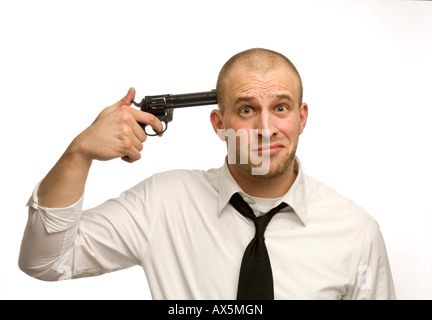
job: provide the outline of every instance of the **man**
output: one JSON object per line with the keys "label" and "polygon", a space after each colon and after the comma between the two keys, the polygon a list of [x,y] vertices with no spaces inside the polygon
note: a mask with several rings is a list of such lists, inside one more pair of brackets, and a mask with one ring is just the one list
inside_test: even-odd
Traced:
{"label": "man", "polygon": [[[55,166],[36,187],[29,201],[29,219],[22,242],[19,265],[24,272],[42,280],[53,280],[91,276],[139,265],[143,267],[154,299],[395,299],[394,287],[384,243],[377,224],[374,219],[351,201],[341,196],[337,192],[305,175],[295,154],[299,138],[306,125],[309,107],[302,100],[302,84],[300,76],[294,65],[283,55],[267,49],[250,49],[234,56],[222,67],[217,83],[218,110],[212,110],[210,117],[213,128],[229,144],[228,129],[235,133],[235,157],[219,168],[206,171],[178,170],[155,174],[120,195],[92,209],[82,211],[85,182],[93,160],[108,160],[119,157],[128,162],[139,160],[146,135],[137,122],[148,124],[156,131],[162,131],[162,123],[152,115],[129,107],[136,93],[132,88],[123,99],[102,111],[93,123],[74,139]],[[245,132],[247,161],[239,161],[244,148],[240,147],[241,137]],[[249,248],[260,251],[260,262],[253,261]],[[251,160],[253,155],[262,157],[261,165]],[[254,174],[253,169],[266,165],[266,169]]]}

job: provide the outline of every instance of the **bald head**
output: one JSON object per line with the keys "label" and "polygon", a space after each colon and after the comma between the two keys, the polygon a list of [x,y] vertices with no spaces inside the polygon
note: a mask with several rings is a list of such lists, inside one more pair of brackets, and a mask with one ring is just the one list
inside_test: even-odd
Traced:
{"label": "bald head", "polygon": [[254,48],[238,53],[229,59],[224,65],[220,71],[216,85],[216,89],[219,107],[222,112],[224,112],[224,96],[226,89],[227,79],[233,70],[240,66],[252,71],[262,74],[275,70],[282,67],[287,67],[295,76],[298,80],[299,96],[299,106],[302,102],[303,88],[301,78],[296,68],[292,62],[282,54],[271,50],[260,48]]}

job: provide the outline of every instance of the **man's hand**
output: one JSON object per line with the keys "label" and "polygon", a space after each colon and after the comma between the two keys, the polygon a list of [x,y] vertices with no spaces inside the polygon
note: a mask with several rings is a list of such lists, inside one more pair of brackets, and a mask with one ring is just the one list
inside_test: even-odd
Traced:
{"label": "man's hand", "polygon": [[143,148],[143,142],[147,139],[147,135],[137,122],[137,121],[151,126],[155,131],[163,131],[163,126],[159,119],[153,115],[130,107],[132,101],[135,97],[135,88],[130,88],[126,96],[119,101],[103,110],[91,125],[78,136],[73,142],[73,148],[89,160],[109,160],[120,157],[127,162],[133,162],[141,158],[141,152]]}
{"label": "man's hand", "polygon": [[116,103],[104,109],[90,126],[75,138],[55,165],[41,182],[38,191],[38,201],[39,205],[51,208],[59,208],[71,205],[80,199],[83,194],[88,174],[93,160],[108,160],[120,157],[126,162],[133,162],[141,158],[140,152],[143,148],[143,143],[148,136],[136,121],[150,125],[154,130],[162,131],[163,126],[159,119],[151,114],[131,108],[131,101],[135,95],[135,90],[131,87],[125,97]]}

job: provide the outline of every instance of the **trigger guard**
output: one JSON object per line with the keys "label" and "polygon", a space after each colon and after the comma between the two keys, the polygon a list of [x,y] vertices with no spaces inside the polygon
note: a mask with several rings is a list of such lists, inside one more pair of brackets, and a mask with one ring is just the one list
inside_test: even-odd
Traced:
{"label": "trigger guard", "polygon": [[162,134],[166,131],[168,127],[168,123],[165,121],[161,121],[163,122],[165,126],[163,130],[164,131],[159,132],[154,130],[153,129],[154,133],[148,133],[145,128],[146,128],[150,125],[145,125],[144,129],[144,133],[145,132],[147,136],[157,136]]}

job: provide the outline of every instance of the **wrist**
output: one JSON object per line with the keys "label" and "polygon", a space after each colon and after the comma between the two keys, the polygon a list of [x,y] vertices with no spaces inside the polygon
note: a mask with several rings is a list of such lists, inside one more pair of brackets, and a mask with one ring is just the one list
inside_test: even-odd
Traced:
{"label": "wrist", "polygon": [[80,147],[80,143],[74,140],[69,146],[52,169],[48,173],[42,181],[38,190],[38,202],[40,206],[52,208],[61,208],[69,206],[75,203],[81,198],[84,191],[86,180],[91,166],[92,160],[86,155],[84,150]]}
{"label": "wrist", "polygon": [[73,159],[73,161],[82,165],[90,167],[92,160],[91,153],[85,148],[85,144],[81,141],[81,137],[77,136],[71,143],[67,149],[65,153],[65,156],[69,158]]}

